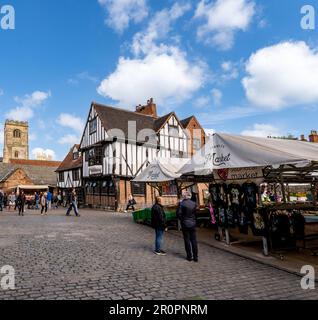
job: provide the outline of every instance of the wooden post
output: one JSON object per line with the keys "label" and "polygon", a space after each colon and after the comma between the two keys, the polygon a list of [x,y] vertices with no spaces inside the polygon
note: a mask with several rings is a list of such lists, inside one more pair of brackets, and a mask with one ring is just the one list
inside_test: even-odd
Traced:
{"label": "wooden post", "polygon": [[263,237],[263,253],[266,257],[267,256],[269,255],[268,248],[268,242],[266,237]]}

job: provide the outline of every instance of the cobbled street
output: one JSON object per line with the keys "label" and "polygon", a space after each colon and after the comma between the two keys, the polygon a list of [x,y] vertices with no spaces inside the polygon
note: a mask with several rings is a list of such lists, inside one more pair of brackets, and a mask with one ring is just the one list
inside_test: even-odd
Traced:
{"label": "cobbled street", "polygon": [[80,218],[64,216],[64,211],[59,210],[44,217],[31,211],[23,217],[19,217],[14,213],[0,213],[0,266],[11,265],[16,269],[16,290],[8,291],[0,290],[0,299],[151,299],[318,299],[318,290],[305,291],[300,288],[300,277],[230,254],[203,244],[199,246],[201,260],[197,263],[185,261],[183,239],[170,233],[165,234],[165,247],[169,255],[160,258],[152,253],[154,237],[153,230],[146,226],[134,224],[130,214],[109,213],[97,211],[82,210]]}

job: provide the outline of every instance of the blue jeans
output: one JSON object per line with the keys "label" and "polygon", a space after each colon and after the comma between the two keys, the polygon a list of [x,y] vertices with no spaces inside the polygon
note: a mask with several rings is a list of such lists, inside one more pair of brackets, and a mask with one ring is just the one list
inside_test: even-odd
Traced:
{"label": "blue jeans", "polygon": [[162,242],[163,240],[164,230],[158,229],[156,229],[155,232],[156,232],[155,247],[156,252],[159,252],[161,249]]}
{"label": "blue jeans", "polygon": [[68,211],[67,209],[67,214],[68,216],[73,208],[74,210],[74,211],[77,217],[79,214],[77,206],[77,204],[74,200],[70,205]]}

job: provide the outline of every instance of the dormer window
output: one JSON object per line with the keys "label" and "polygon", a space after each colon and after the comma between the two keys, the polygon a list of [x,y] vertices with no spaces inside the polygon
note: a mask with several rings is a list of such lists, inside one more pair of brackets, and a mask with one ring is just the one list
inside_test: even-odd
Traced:
{"label": "dormer window", "polygon": [[19,157],[19,152],[17,151],[15,151],[14,156],[17,160]]}
{"label": "dormer window", "polygon": [[77,151],[78,152],[74,152],[73,155],[73,160],[77,160],[79,157],[79,152]]}
{"label": "dormer window", "polygon": [[15,138],[21,138],[21,131],[17,129],[15,131],[14,129],[13,136]]}

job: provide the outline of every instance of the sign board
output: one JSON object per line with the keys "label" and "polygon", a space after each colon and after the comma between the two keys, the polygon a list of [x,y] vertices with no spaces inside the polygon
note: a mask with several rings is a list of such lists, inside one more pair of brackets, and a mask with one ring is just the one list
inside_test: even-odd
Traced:
{"label": "sign board", "polygon": [[263,172],[262,168],[258,167],[253,167],[251,168],[226,169],[215,170],[215,172],[214,177],[217,182],[224,183],[237,183],[241,184],[247,181],[251,181],[257,184],[263,183],[264,179]]}
{"label": "sign board", "polygon": [[89,167],[89,175],[91,176],[95,176],[102,175],[103,171],[103,167],[102,165],[99,165],[95,166]]}

